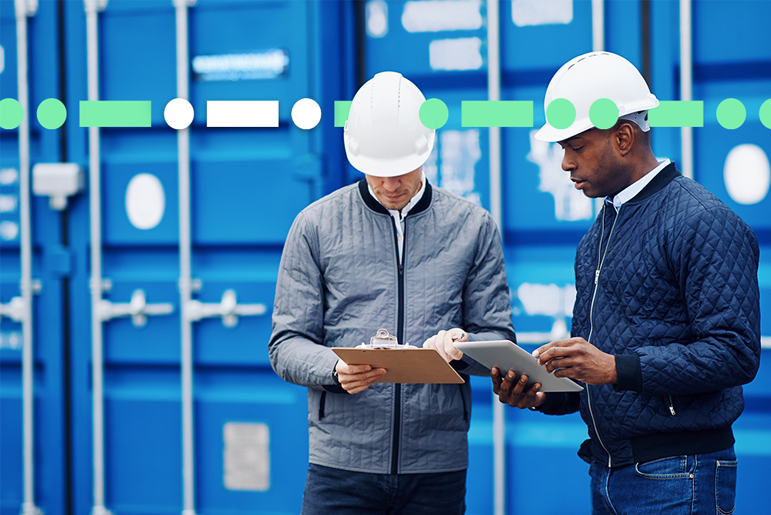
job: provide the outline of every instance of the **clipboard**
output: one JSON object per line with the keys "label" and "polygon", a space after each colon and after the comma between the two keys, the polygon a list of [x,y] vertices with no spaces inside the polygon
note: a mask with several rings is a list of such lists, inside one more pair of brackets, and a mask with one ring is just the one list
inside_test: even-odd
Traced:
{"label": "clipboard", "polygon": [[461,384],[466,382],[441,356],[436,350],[421,348],[391,348],[387,349],[377,348],[362,348],[334,347],[330,349],[337,354],[347,365],[369,365],[375,368],[387,368],[387,373],[374,382],[387,383],[442,384]]}
{"label": "clipboard", "polygon": [[585,389],[568,378],[557,377],[546,371],[545,367],[540,366],[537,361],[530,353],[508,340],[498,340],[496,341],[457,342],[454,346],[488,368],[497,367],[502,375],[506,374],[508,370],[515,370],[518,376],[524,373],[528,375],[527,388],[537,382],[542,384],[541,392],[577,392]]}

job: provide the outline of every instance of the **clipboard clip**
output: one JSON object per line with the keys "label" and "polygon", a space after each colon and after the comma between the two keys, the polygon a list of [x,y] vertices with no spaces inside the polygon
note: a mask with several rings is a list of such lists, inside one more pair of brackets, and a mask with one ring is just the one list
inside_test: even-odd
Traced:
{"label": "clipboard clip", "polygon": [[389,330],[380,328],[371,339],[369,344],[362,342],[357,348],[382,349],[390,349],[411,348],[415,348],[408,343],[404,344],[399,344],[397,338],[389,333]]}

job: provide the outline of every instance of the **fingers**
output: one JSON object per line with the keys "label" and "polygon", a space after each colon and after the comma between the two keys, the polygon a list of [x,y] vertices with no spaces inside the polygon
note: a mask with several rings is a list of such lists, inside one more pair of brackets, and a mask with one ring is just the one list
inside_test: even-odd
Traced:
{"label": "fingers", "polygon": [[541,404],[545,401],[545,394],[539,391],[542,387],[540,383],[536,383],[529,388],[526,387],[529,379],[527,375],[523,373],[518,379],[515,371],[511,370],[502,378],[498,369],[494,368],[491,373],[493,381],[493,390],[498,396],[501,403],[508,404],[509,406],[524,409],[537,406]]}
{"label": "fingers", "polygon": [[357,393],[369,387],[370,386],[381,377],[386,374],[386,369],[380,368],[375,368],[368,372],[356,374],[342,374],[338,372],[339,381],[341,385],[348,393],[352,394]]}
{"label": "fingers", "polygon": [[453,360],[457,360],[462,358],[463,352],[459,350],[454,346],[454,342],[459,341],[467,341],[468,337],[466,333],[462,329],[454,328],[448,331],[442,330],[436,335],[426,340],[423,345],[424,348],[432,348],[436,350],[445,361],[449,362]]}
{"label": "fingers", "polygon": [[499,371],[497,367],[493,367],[491,371],[491,375],[493,386],[493,390],[494,394],[499,395],[500,400],[500,388],[502,381]]}

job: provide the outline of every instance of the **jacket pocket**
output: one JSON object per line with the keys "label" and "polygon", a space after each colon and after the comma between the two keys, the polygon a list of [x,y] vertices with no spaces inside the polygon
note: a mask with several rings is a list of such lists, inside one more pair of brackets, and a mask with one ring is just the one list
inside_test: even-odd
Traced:
{"label": "jacket pocket", "polygon": [[325,412],[325,404],[327,392],[323,391],[321,394],[319,404],[318,414],[318,418],[319,420],[323,419]]}

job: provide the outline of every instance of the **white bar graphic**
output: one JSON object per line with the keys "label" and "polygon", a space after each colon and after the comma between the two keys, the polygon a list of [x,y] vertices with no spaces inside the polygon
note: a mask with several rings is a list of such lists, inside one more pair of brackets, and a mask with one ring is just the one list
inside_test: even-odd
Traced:
{"label": "white bar graphic", "polygon": [[279,127],[278,107],[279,101],[207,101],[207,127]]}

